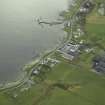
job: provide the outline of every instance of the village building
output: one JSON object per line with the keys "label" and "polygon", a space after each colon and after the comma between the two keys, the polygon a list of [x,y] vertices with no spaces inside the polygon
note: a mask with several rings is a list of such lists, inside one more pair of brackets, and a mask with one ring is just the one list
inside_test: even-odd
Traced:
{"label": "village building", "polygon": [[93,68],[98,72],[105,73],[105,54],[101,56],[97,56],[93,58]]}
{"label": "village building", "polygon": [[73,32],[74,39],[75,38],[77,38],[83,35],[84,35],[84,31],[80,28],[77,28],[77,30]]}
{"label": "village building", "polygon": [[40,74],[39,73],[39,70],[35,69],[34,71],[33,69],[33,74],[36,75]]}
{"label": "village building", "polygon": [[61,61],[59,61],[55,59],[50,58],[46,58],[44,59],[39,63],[43,65],[48,65],[49,67],[53,67],[55,65],[60,62]]}
{"label": "village building", "polygon": [[63,57],[69,60],[73,60],[75,58],[79,55],[79,49],[80,45],[78,44],[66,43],[68,44],[66,44],[61,48],[58,50],[61,54],[62,56]]}
{"label": "village building", "polygon": [[77,21],[82,19],[80,18],[82,18],[92,10],[94,6],[94,4],[92,0],[85,0],[81,7],[77,13],[76,15],[76,19]]}
{"label": "village building", "polygon": [[41,67],[42,66],[39,66],[32,69],[32,74],[30,75],[38,75],[40,73]]}
{"label": "village building", "polygon": [[67,27],[71,27],[71,20],[68,20],[64,22],[64,26]]}
{"label": "village building", "polygon": [[80,9],[81,14],[83,12],[84,13],[88,13],[93,9],[94,5],[94,4],[93,0],[85,0],[84,3],[83,3],[81,8]]}

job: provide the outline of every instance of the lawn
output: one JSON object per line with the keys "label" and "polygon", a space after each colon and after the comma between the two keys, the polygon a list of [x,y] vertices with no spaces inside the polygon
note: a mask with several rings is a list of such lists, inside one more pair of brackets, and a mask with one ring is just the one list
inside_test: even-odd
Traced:
{"label": "lawn", "polygon": [[75,104],[82,105],[105,105],[105,99],[104,101],[105,93],[105,80],[103,76],[101,75],[96,74],[93,72],[87,69],[78,67],[78,66],[73,65],[69,62],[66,62],[62,61],[61,64],[57,65],[48,75],[46,79],[46,80],[50,81],[50,85],[52,80],[53,81],[52,84],[55,80],[56,81],[62,82],[66,84],[67,83],[71,84],[76,83],[77,83],[81,86],[79,88],[75,88],[70,91],[64,90],[60,88],[54,88],[51,93],[51,94],[47,96],[49,97],[45,96],[47,97],[42,101],[41,101],[39,105],[77,105]]}

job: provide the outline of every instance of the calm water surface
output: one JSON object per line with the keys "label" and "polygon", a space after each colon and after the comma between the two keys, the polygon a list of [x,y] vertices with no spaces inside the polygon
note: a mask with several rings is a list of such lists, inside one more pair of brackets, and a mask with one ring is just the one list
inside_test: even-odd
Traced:
{"label": "calm water surface", "polygon": [[62,30],[61,31],[61,26],[54,26],[52,27],[46,26],[43,28],[37,24],[34,20],[36,18],[41,17],[47,20],[51,21],[57,19],[58,17],[59,12],[67,8],[67,1],[65,0],[0,0],[0,82],[3,81],[10,81],[14,79],[15,78],[17,78],[20,73],[20,68],[22,68],[24,64],[25,64],[32,60],[33,56],[36,56],[37,54],[42,52],[46,50],[47,49],[52,48],[58,43],[58,39],[62,37],[64,34]]}

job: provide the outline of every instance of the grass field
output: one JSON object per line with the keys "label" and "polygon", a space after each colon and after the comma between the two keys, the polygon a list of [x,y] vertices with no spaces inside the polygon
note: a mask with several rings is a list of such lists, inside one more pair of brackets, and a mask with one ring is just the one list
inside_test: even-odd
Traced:
{"label": "grass field", "polygon": [[[82,105],[105,105],[105,99],[104,101],[105,93],[105,77],[102,75],[97,74],[91,71],[88,67],[91,57],[87,59],[84,59],[87,56],[91,56],[89,55],[81,55],[81,58],[79,58],[84,60],[80,62],[79,60],[75,60],[73,63],[65,60],[66,59],[60,58],[61,62],[61,63],[55,66],[52,70],[52,71],[47,74],[45,80],[39,84],[35,85],[30,89],[29,90],[24,92],[20,92],[20,88],[18,89],[11,90],[0,94],[0,105],[40,105],[77,105],[75,104]],[[54,82],[61,82],[65,84],[74,84],[76,83],[80,85],[78,87],[74,87],[69,90],[65,90],[61,88],[57,87],[55,87],[51,88],[52,84],[56,83]],[[13,98],[13,94],[16,93],[18,94],[17,98]],[[59,58],[57,54],[58,60]],[[86,64],[85,65],[85,66],[82,65]],[[88,65],[87,63],[88,61]]]}

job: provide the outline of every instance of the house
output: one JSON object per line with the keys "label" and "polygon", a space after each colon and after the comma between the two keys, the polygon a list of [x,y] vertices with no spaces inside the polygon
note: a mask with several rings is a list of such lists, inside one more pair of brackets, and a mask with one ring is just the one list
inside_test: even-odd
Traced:
{"label": "house", "polygon": [[93,60],[93,68],[98,72],[100,72],[105,73],[105,54],[103,55],[94,57]]}
{"label": "house", "polygon": [[87,13],[89,10],[87,8],[81,7],[80,9],[80,13]]}
{"label": "house", "polygon": [[81,7],[77,13],[76,16],[80,18],[82,16],[87,14],[93,9],[94,5],[93,1],[91,0],[85,0],[81,6]]}
{"label": "house", "polygon": [[40,73],[41,67],[40,66],[32,69],[32,74],[30,75],[38,75]]}
{"label": "house", "polygon": [[73,21],[70,20],[68,20],[64,22],[64,26],[67,27],[71,27],[71,22]]}
{"label": "house", "polygon": [[88,13],[93,9],[94,5],[93,1],[91,0],[85,0],[84,3],[83,2],[81,9],[80,7],[80,12],[87,13]]}
{"label": "house", "polygon": [[44,59],[39,63],[43,65],[49,65],[47,66],[52,67],[59,63],[61,61],[56,60],[58,59],[47,58],[45,59]]}
{"label": "house", "polygon": [[37,70],[33,70],[33,74],[35,75],[39,74],[39,71],[36,69]]}
{"label": "house", "polygon": [[78,44],[77,44],[68,43],[66,44],[58,50],[61,54],[62,56],[63,57],[69,60],[72,60],[77,57],[79,53],[79,49],[80,45]]}
{"label": "house", "polygon": [[74,39],[75,38],[77,38],[83,35],[84,35],[84,31],[80,28],[77,28],[77,30],[73,32]]}

